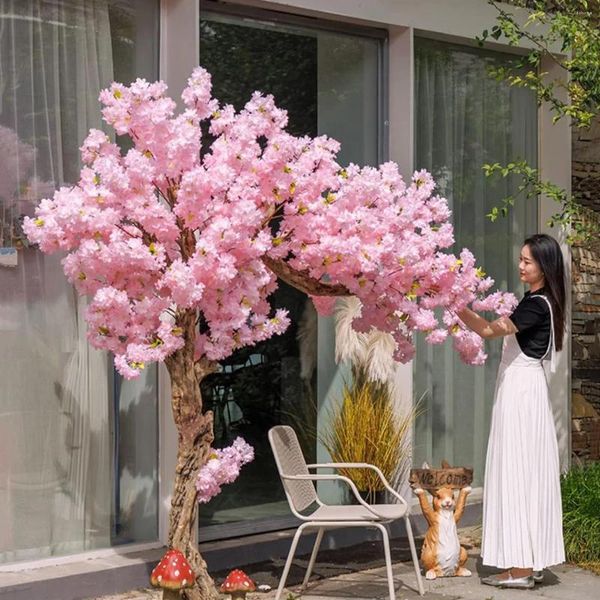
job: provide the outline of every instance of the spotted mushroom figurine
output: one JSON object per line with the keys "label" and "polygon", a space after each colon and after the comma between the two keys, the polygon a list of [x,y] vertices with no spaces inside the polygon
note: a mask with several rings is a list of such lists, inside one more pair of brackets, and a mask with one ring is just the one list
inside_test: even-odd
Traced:
{"label": "spotted mushroom figurine", "polygon": [[195,577],[191,567],[184,555],[180,551],[173,549],[169,549],[162,558],[158,565],[153,569],[150,579],[152,586],[164,589],[163,596],[164,600],[174,600],[180,598],[180,590],[194,586]]}
{"label": "spotted mushroom figurine", "polygon": [[220,591],[231,595],[231,600],[245,600],[246,593],[255,591],[256,587],[254,581],[241,570],[237,569],[231,571],[220,587]]}

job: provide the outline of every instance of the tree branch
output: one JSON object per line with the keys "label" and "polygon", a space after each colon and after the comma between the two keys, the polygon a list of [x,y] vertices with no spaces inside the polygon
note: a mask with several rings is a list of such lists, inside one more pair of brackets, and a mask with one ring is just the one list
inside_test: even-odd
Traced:
{"label": "tree branch", "polygon": [[549,49],[549,48],[539,40],[543,38],[531,34],[522,27],[517,24],[512,13],[507,12],[497,5],[496,0],[490,0],[489,2],[499,13],[500,17],[510,21],[512,24],[516,26],[521,35],[530,41],[549,57],[560,67],[570,73],[570,69],[557,58]]}
{"label": "tree branch", "polygon": [[309,295],[318,296],[350,296],[351,294],[347,288],[340,284],[330,284],[315,280],[306,270],[302,271],[295,270],[282,260],[275,260],[265,255],[262,258],[263,263],[281,279],[289,285]]}

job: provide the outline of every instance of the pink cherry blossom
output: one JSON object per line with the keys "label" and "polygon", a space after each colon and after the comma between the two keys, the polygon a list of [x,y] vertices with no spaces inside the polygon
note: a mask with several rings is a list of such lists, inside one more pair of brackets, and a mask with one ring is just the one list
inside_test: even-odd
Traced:
{"label": "pink cherry blossom", "polygon": [[[129,86],[114,83],[100,94],[104,119],[118,134],[130,136],[132,147],[124,153],[101,130],[91,130],[81,148],[83,167],[76,185],[61,188],[39,204],[33,218],[25,218],[24,231],[45,252],[65,252],[64,271],[79,293],[90,297],[87,315],[89,340],[93,346],[114,352],[117,369],[126,377],[135,377],[148,363],[162,361],[189,341],[197,359],[221,360],[236,350],[284,332],[290,323],[285,309],[273,311],[269,303],[281,269],[287,269],[310,290],[320,288],[312,298],[322,315],[330,311],[337,295],[355,295],[363,306],[352,325],[358,331],[381,330],[395,338],[395,360],[406,362],[414,356],[413,332],[423,331],[428,342],[439,344],[449,335],[463,360],[478,365],[485,359],[481,340],[467,332],[455,314],[467,305],[508,315],[515,298],[499,291],[486,297],[493,283],[477,266],[471,251],[464,249],[456,256],[449,251],[455,240],[447,201],[435,193],[435,182],[429,173],[420,169],[406,182],[392,161],[377,167],[343,166],[336,159],[340,144],[327,136],[299,137],[286,133],[287,115],[270,96],[255,92],[240,112],[213,99],[210,74],[199,66],[192,74],[183,93],[184,110],[178,113],[164,83],[139,79]],[[197,332],[182,331],[178,324],[191,310],[201,326]],[[212,132],[211,142],[202,137],[201,126]]]}
{"label": "pink cherry blossom", "polygon": [[199,503],[206,503],[220,493],[222,485],[232,483],[239,475],[241,467],[254,459],[254,450],[243,438],[237,437],[231,446],[223,449],[213,450],[208,460],[200,470],[196,480],[197,498]]}
{"label": "pink cherry blossom", "polygon": [[333,313],[334,305],[335,307],[336,298],[332,296],[311,296],[312,301],[318,314],[322,316],[329,316]]}

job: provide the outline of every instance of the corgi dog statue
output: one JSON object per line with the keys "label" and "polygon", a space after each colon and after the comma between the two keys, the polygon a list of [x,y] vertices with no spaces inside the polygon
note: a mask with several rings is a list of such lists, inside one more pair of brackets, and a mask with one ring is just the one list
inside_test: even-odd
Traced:
{"label": "corgi dog statue", "polygon": [[457,500],[455,500],[453,488],[440,488],[432,492],[432,507],[429,502],[425,490],[419,487],[413,490],[418,497],[421,508],[429,526],[424,541],[421,554],[421,559],[426,572],[426,579],[432,580],[438,577],[455,576],[465,577],[471,576],[471,572],[463,566],[467,560],[467,551],[460,545],[456,526],[463,514],[467,497],[472,488],[467,486],[461,489]]}

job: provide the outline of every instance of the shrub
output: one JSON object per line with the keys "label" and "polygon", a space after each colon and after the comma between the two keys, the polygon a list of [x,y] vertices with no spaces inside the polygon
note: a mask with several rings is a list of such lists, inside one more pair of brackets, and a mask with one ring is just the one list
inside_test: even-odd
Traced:
{"label": "shrub", "polygon": [[567,560],[580,564],[587,563],[598,563],[600,559],[600,462],[573,468],[561,478],[561,484],[563,507],[563,524],[565,547]]}

